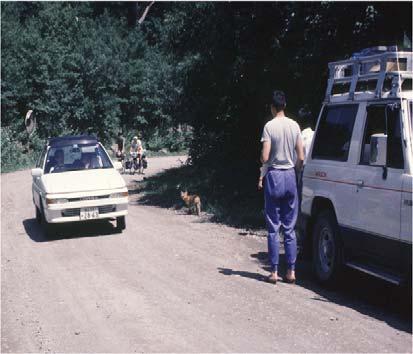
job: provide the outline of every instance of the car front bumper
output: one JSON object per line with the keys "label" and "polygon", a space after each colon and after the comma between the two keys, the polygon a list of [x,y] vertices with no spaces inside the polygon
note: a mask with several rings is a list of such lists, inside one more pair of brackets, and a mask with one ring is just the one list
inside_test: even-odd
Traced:
{"label": "car front bumper", "polygon": [[[118,217],[127,215],[128,211],[128,197],[123,198],[112,198],[97,200],[64,203],[62,204],[51,205],[47,208],[44,208],[44,216],[48,223],[55,223],[78,222],[103,219],[112,219]],[[81,211],[85,208],[97,208],[99,214],[90,219],[81,219]]]}

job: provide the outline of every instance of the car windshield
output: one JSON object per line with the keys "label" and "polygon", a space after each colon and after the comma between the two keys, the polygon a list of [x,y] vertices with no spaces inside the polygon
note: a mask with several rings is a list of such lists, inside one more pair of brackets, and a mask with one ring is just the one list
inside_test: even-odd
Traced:
{"label": "car windshield", "polygon": [[45,174],[52,173],[59,173],[69,171],[112,168],[113,166],[108,156],[100,144],[72,144],[68,145],[60,146],[50,148],[47,154],[45,168],[44,170]]}

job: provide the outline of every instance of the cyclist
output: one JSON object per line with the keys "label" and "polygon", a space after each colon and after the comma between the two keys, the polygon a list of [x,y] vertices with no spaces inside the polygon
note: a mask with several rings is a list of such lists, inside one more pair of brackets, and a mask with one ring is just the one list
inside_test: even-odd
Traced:
{"label": "cyclist", "polygon": [[135,152],[139,154],[142,153],[142,145],[141,140],[139,140],[137,136],[134,136],[131,143],[130,149],[130,153]]}
{"label": "cyclist", "polygon": [[142,146],[141,142],[138,138],[137,136],[134,136],[131,142],[130,149],[129,151],[132,161],[131,161],[134,166],[135,169],[140,169],[141,165]]}

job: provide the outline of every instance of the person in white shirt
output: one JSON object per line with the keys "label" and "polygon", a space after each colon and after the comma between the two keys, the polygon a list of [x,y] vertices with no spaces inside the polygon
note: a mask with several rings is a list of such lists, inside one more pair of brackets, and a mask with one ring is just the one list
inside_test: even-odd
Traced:
{"label": "person in white shirt", "polygon": [[143,148],[141,140],[136,136],[134,136],[131,143],[130,149],[130,153],[136,153],[136,158],[138,162],[139,169],[139,173],[144,174],[144,170],[147,166],[147,162],[144,148]]}
{"label": "person in white shirt", "polygon": [[301,134],[302,142],[303,140],[304,156],[304,166],[305,166],[311,146],[314,134],[314,131],[309,127],[302,130]]}
{"label": "person in white shirt", "polygon": [[130,152],[135,152],[139,154],[142,150],[142,144],[141,140],[139,140],[137,136],[134,136],[132,140],[130,148]]}
{"label": "person in white shirt", "polygon": [[297,186],[299,205],[299,212],[301,212],[302,193],[303,185],[303,174],[308,157],[314,135],[314,131],[309,127],[306,128],[301,131],[301,137],[303,144],[304,156],[304,160],[303,167],[301,171],[297,171]]}

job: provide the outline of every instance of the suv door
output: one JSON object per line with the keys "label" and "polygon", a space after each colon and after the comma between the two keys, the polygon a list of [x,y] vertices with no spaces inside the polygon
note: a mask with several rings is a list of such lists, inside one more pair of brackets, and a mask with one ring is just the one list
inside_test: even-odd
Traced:
{"label": "suv door", "polygon": [[[394,268],[399,268],[401,264],[400,259],[400,239],[401,201],[404,167],[404,163],[400,125],[400,107],[386,103],[367,106],[365,120],[363,137],[360,147],[360,160],[356,172],[356,184],[357,190],[356,197],[358,208],[355,234],[360,240],[362,254],[377,264]],[[369,166],[370,148],[370,139],[372,134],[387,132],[387,167]]]}
{"label": "suv door", "polygon": [[354,184],[356,161],[350,157],[351,153],[354,127],[359,110],[359,104],[350,103],[352,104],[328,105],[324,106],[319,121],[316,131],[313,144],[311,158],[307,163],[304,170],[303,211],[310,215],[313,205],[309,205],[309,202],[313,202],[314,197],[320,197],[328,199],[332,202],[339,225],[351,225],[356,215],[356,208],[348,206],[354,202],[355,189]]}
{"label": "suv door", "polygon": [[[401,236],[400,234],[402,251],[403,268],[411,271],[412,267],[412,185],[413,181],[411,159],[410,161],[410,170],[406,170],[403,176],[402,201],[401,208]],[[413,121],[412,110],[413,106],[412,101],[407,102],[405,101],[404,111],[406,114],[403,124],[405,130],[404,135],[407,141],[412,141],[412,125]],[[412,155],[412,147],[411,142],[406,149],[406,153]],[[406,157],[406,164],[408,160]]]}

